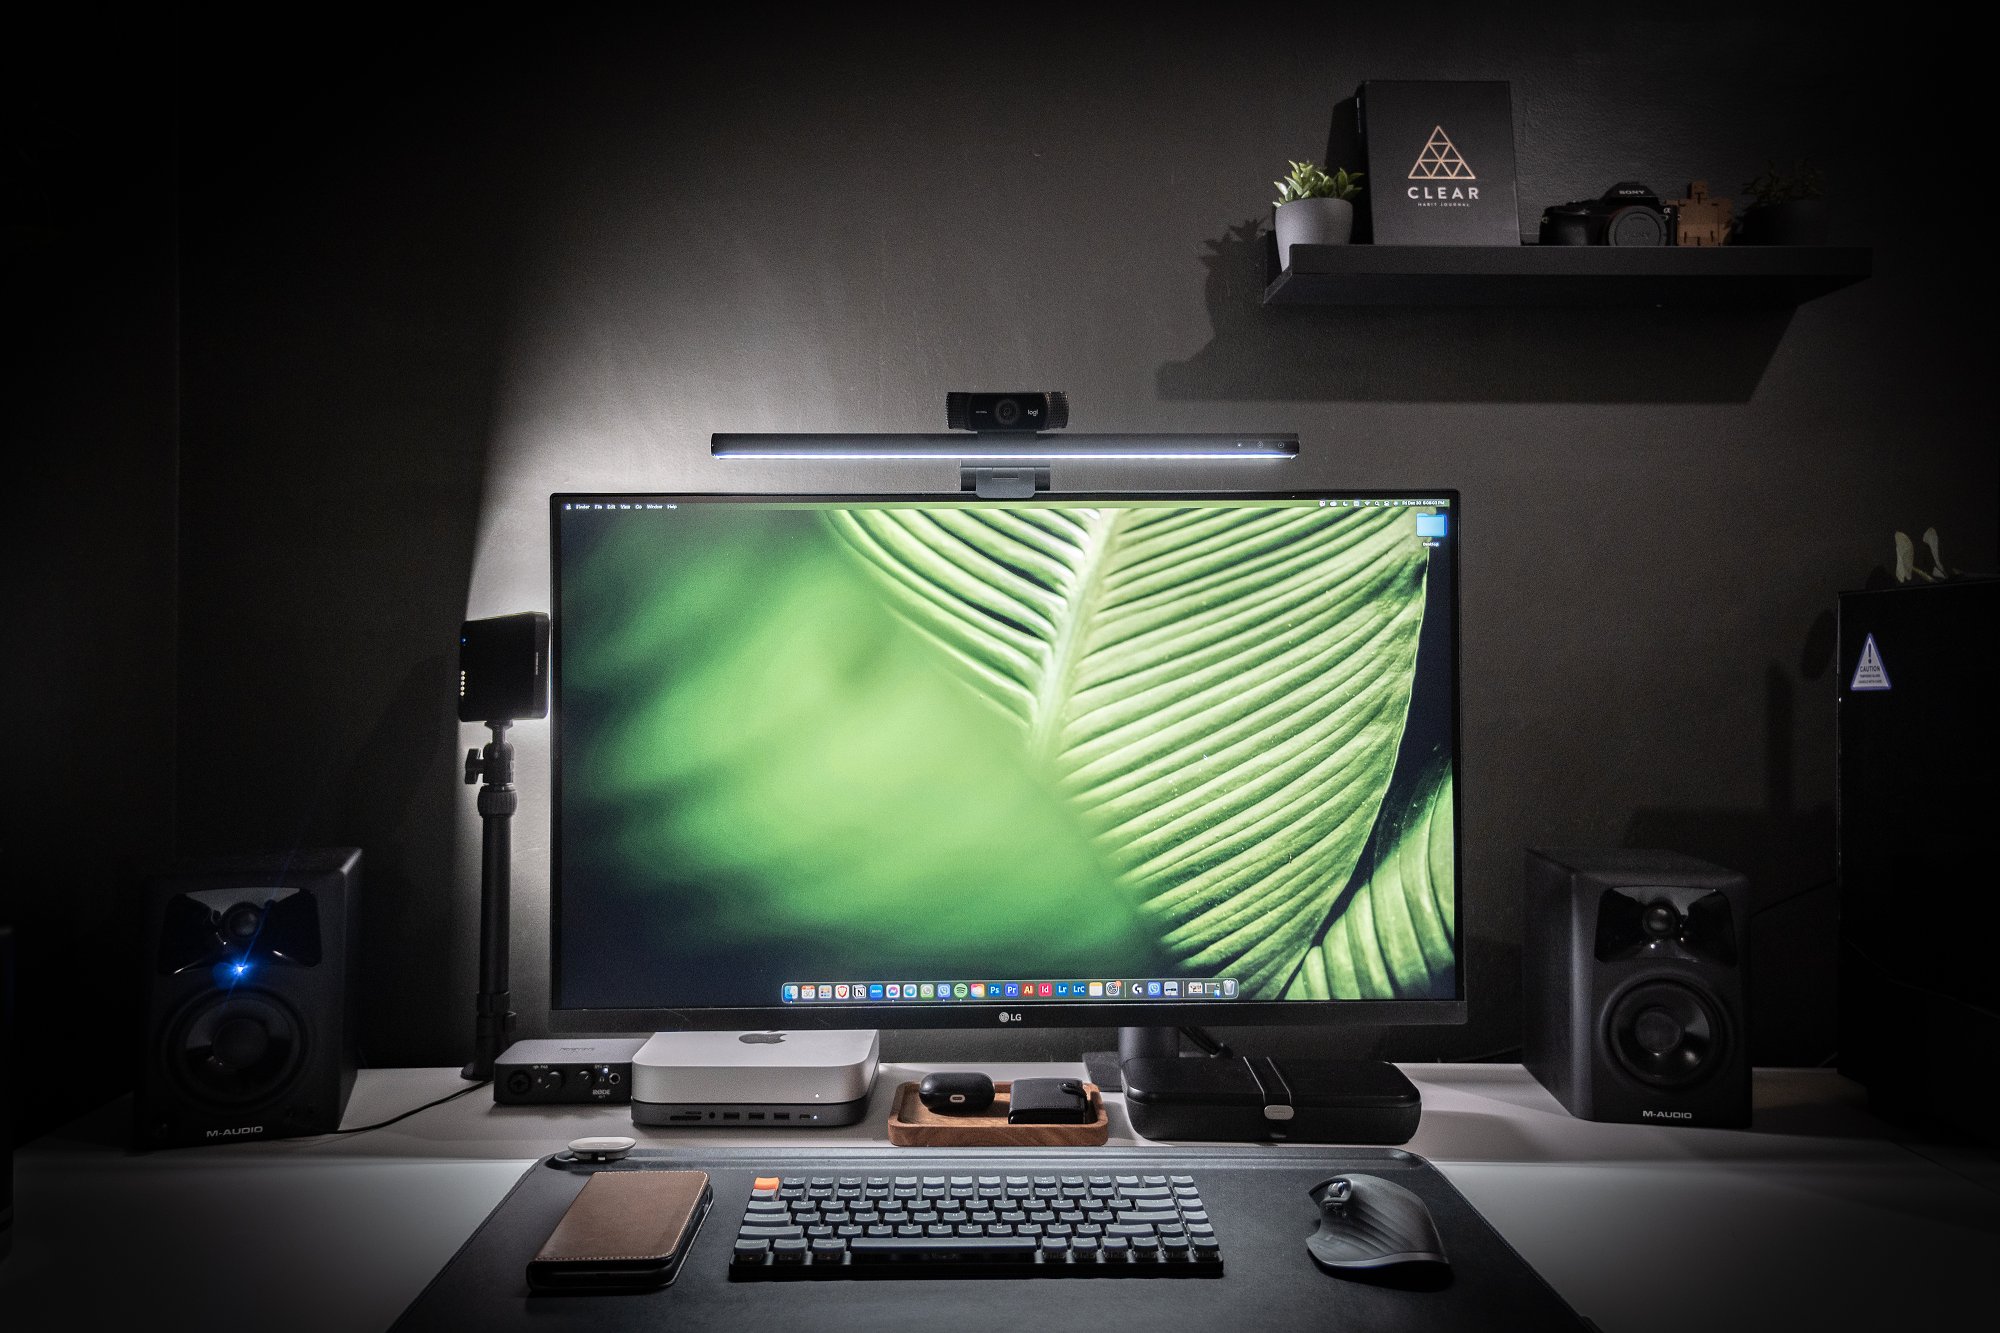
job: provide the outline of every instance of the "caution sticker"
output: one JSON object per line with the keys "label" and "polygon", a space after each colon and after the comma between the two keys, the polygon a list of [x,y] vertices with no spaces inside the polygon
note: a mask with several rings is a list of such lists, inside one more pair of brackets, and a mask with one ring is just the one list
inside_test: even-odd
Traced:
{"label": "caution sticker", "polygon": [[1891,683],[1874,636],[1871,632],[1866,637],[1861,654],[1850,683],[1850,692],[1875,691],[1887,691],[1892,688]]}

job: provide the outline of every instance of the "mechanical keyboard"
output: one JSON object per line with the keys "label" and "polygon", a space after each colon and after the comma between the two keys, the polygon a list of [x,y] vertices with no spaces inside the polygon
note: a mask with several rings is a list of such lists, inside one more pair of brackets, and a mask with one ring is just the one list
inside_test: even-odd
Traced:
{"label": "mechanical keyboard", "polygon": [[732,1280],[845,1279],[967,1277],[1217,1277],[1224,1271],[1217,1237],[1191,1175],[1031,1175],[966,1174],[874,1176],[759,1176],[754,1181],[728,1269]]}

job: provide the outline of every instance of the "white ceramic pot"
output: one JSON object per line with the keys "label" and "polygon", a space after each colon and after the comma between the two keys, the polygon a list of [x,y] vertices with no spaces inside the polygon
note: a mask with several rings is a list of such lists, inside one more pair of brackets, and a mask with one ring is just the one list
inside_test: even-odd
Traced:
{"label": "white ceramic pot", "polygon": [[1348,243],[1352,232],[1354,212],[1351,201],[1332,198],[1315,198],[1287,202],[1274,207],[1275,227],[1282,268],[1291,268],[1291,247],[1296,244],[1338,245]]}

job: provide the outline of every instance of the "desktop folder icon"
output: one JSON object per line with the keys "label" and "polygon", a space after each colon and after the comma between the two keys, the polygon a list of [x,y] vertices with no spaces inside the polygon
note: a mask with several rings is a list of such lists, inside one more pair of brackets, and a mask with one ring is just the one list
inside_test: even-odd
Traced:
{"label": "desktop folder icon", "polygon": [[1421,538],[1442,538],[1447,535],[1448,517],[1444,512],[1427,514],[1420,513],[1415,516],[1416,535]]}

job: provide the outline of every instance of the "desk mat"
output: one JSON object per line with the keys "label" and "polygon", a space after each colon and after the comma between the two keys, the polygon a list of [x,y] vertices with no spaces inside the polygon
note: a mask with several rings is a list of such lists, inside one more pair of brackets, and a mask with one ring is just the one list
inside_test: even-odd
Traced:
{"label": "desk mat", "polygon": [[[912,1327],[943,1329],[1215,1330],[1366,1329],[1373,1333],[1590,1329],[1427,1161],[1398,1149],[1290,1146],[1109,1149],[976,1149],[812,1148],[792,1140],[765,1148],[638,1150],[623,1162],[599,1167],[547,1158],[531,1168],[393,1327],[397,1333],[466,1329],[658,1333],[662,1329],[741,1329],[767,1333],[820,1333]],[[1081,1174],[1192,1173],[1221,1240],[1226,1273],[1220,1278],[1049,1278],[901,1279],[737,1283],[726,1276],[736,1228],[756,1175]],[[716,1199],[672,1287],[637,1295],[529,1295],[524,1268],[594,1170],[706,1169]],[[1307,1190],[1334,1174],[1373,1174],[1413,1189],[1430,1207],[1452,1262],[1448,1279],[1335,1277],[1314,1266],[1304,1244],[1318,1220]]]}

